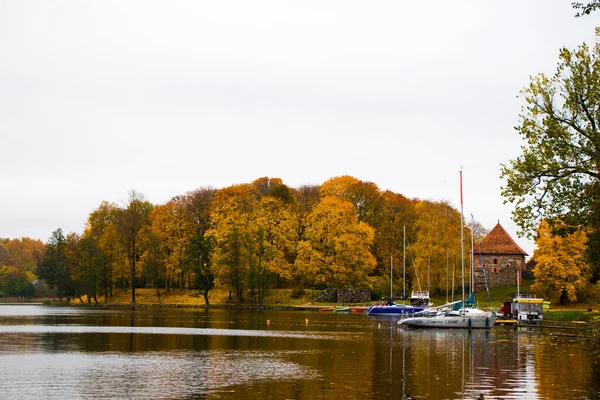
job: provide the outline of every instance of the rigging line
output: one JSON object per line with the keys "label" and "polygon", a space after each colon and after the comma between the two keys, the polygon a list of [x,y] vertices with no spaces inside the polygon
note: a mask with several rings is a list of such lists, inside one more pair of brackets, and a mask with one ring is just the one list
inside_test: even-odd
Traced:
{"label": "rigging line", "polygon": [[479,243],[478,248],[479,254],[481,267],[482,269],[484,281],[488,297],[489,302],[490,304],[490,308],[494,308],[492,306],[491,296],[487,280],[486,272],[484,266],[483,262],[480,248],[480,244]]}
{"label": "rigging line", "polygon": [[412,264],[414,272],[415,272],[415,277],[417,281],[417,285],[419,289],[419,291],[422,291],[419,278],[418,275],[418,273],[415,266],[414,258],[412,253],[412,249],[409,245],[409,253],[411,257]]}

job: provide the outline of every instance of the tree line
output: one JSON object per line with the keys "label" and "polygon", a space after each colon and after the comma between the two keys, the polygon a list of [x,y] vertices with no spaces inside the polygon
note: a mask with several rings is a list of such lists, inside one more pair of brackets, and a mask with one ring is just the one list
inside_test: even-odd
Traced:
{"label": "tree line", "polygon": [[[107,301],[114,288],[131,288],[131,302],[135,303],[135,288],[154,288],[160,301],[161,290],[186,289],[199,291],[209,305],[209,291],[217,286],[229,290],[231,302],[261,305],[268,288],[370,287],[376,295],[388,295],[390,284],[390,266],[395,259],[394,286],[398,292],[403,286],[402,263],[405,259],[407,288],[428,289],[435,294],[442,294],[450,287],[448,270],[460,259],[460,213],[448,203],[407,198],[403,195],[379,189],[375,184],[349,176],[331,178],[322,184],[292,188],[284,184],[281,179],[264,177],[247,184],[239,184],[220,189],[206,187],[175,197],[163,204],[152,204],[140,193],[131,190],[126,205],[103,202],[90,214],[82,234],[74,233],[64,234],[59,227],[50,237],[36,273],[55,289],[58,297],[69,299],[87,297],[88,301],[97,301],[100,295]],[[479,226],[479,240],[486,232]],[[465,227],[465,237],[470,238],[470,230]],[[455,275],[457,285],[461,277]]]}

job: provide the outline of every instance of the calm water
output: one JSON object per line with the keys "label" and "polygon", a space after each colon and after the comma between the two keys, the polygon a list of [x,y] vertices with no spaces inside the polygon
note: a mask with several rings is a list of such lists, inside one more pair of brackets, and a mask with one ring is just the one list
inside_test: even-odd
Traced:
{"label": "calm water", "polygon": [[577,338],[551,337],[549,333],[497,326],[490,331],[448,330],[417,330],[398,326],[393,319],[370,317],[363,314],[350,314],[289,311],[272,311],[257,313],[246,311],[161,309],[115,310],[40,306],[0,306],[0,397],[4,399],[269,399],[399,399],[408,394],[420,399],[474,399],[483,393],[486,399],[563,399],[598,398],[598,385],[593,381],[586,349]]}

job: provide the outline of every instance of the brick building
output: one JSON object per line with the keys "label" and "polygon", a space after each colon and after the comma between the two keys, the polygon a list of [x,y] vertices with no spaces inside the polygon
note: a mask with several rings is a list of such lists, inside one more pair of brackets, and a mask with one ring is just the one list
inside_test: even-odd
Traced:
{"label": "brick building", "polygon": [[515,242],[499,223],[498,223],[474,250],[475,284],[475,288],[485,288],[485,283],[482,268],[482,263],[485,270],[488,286],[517,285],[517,271],[522,274],[522,271],[526,268],[525,259],[528,254],[522,249]]}

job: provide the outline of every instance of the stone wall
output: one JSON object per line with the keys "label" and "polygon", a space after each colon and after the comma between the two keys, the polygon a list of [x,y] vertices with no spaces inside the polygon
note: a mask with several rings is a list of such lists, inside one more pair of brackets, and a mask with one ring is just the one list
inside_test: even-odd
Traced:
{"label": "stone wall", "polygon": [[367,288],[362,288],[353,290],[351,289],[343,289],[329,288],[321,291],[317,299],[318,302],[339,303],[357,303],[370,302],[371,298],[371,290]]}
{"label": "stone wall", "polygon": [[476,256],[475,269],[475,288],[484,288],[485,284],[481,268],[481,262],[482,260],[486,273],[487,282],[490,287],[508,285],[517,285],[517,271],[521,271],[525,268],[524,261],[524,257],[519,255],[497,255],[499,254],[487,255],[483,254],[480,258]]}
{"label": "stone wall", "polygon": [[321,291],[317,299],[318,302],[326,302],[330,303],[333,302],[337,302],[337,293],[338,289],[328,288]]}
{"label": "stone wall", "polygon": [[367,288],[363,288],[354,290],[348,289],[339,289],[338,293],[337,302],[342,303],[357,303],[370,302],[371,298],[371,290]]}

